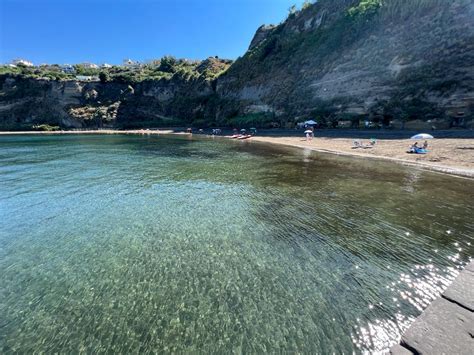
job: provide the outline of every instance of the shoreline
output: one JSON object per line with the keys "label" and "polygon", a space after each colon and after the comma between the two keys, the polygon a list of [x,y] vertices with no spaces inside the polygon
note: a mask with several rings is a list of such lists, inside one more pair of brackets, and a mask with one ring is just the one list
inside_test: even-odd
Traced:
{"label": "shoreline", "polygon": [[[462,139],[462,146],[458,147],[460,139],[443,138],[437,139],[431,141],[435,147],[433,152],[426,155],[407,154],[406,149],[413,141],[409,139],[379,139],[373,149],[352,149],[353,138],[343,138],[319,136],[308,142],[300,136],[287,136],[283,133],[275,136],[255,136],[246,141],[280,145],[297,148],[307,149],[317,152],[359,158],[365,158],[389,161],[407,166],[418,167],[430,171],[470,179],[474,178],[474,139]],[[104,130],[51,131],[0,131],[0,136],[23,135],[57,135],[80,134],[102,134],[107,135],[120,134],[158,135],[162,134],[173,135],[188,135],[189,133],[172,130],[147,130],[143,129],[131,130],[102,129]],[[226,136],[215,136],[217,137],[231,139]],[[435,152],[440,149],[440,153]],[[197,136],[206,136],[200,134]]]}
{"label": "shoreline", "polygon": [[70,130],[48,131],[0,131],[0,136],[3,135],[45,135],[78,134],[188,134],[183,132],[177,132],[173,130],[145,130],[141,129],[135,130],[126,130],[104,129],[99,130]]}
{"label": "shoreline", "polygon": [[[411,160],[389,156],[378,154],[372,154],[364,153],[367,151],[359,149],[352,151],[348,151],[337,149],[328,149],[312,145],[306,141],[301,143],[285,141],[281,141],[276,137],[261,137],[257,136],[250,139],[256,142],[274,144],[310,150],[312,151],[350,157],[389,161],[407,166],[418,167],[430,171],[460,177],[472,179],[474,178],[474,169],[464,167],[447,165],[433,164],[425,162]],[[313,141],[320,139],[316,137]],[[327,140],[332,140],[331,138],[327,138]],[[437,140],[441,141],[442,139]]]}

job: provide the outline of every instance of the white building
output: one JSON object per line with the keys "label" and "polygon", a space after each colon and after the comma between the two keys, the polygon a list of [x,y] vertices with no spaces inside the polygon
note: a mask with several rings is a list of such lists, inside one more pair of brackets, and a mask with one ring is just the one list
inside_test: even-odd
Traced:
{"label": "white building", "polygon": [[93,63],[85,62],[86,63],[81,63],[82,66],[87,69],[98,69],[99,67],[98,65]]}
{"label": "white building", "polygon": [[24,66],[29,67],[33,66],[33,63],[27,60],[21,59],[14,59],[11,64],[15,65],[16,66]]}
{"label": "white building", "polygon": [[107,63],[103,63],[101,66],[101,68],[112,68],[112,65]]}
{"label": "white building", "polygon": [[68,64],[64,64],[60,66],[61,70],[65,73],[73,73],[75,72],[75,68],[72,65]]}
{"label": "white building", "polygon": [[137,61],[134,61],[130,59],[124,59],[123,62],[123,66],[128,67],[136,67],[140,65],[141,64]]}

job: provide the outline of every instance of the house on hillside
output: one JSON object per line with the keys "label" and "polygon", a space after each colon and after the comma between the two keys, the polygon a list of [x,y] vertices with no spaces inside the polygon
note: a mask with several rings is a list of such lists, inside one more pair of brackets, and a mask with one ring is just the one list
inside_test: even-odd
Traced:
{"label": "house on hillside", "polygon": [[99,66],[98,65],[93,63],[85,62],[86,63],[81,63],[82,66],[87,69],[99,69]]}
{"label": "house on hillside", "polygon": [[140,65],[141,64],[137,61],[134,61],[130,59],[124,59],[122,63],[123,66],[128,67],[139,67]]}
{"label": "house on hillside", "polygon": [[33,63],[27,60],[23,59],[14,59],[11,64],[15,65],[16,66],[21,66],[32,67],[33,65]]}
{"label": "house on hillside", "polygon": [[75,69],[72,65],[68,64],[62,64],[64,65],[60,65],[61,70],[65,73],[66,73],[70,74],[75,73]]}
{"label": "house on hillside", "polygon": [[112,65],[107,63],[103,63],[101,66],[101,68],[105,69],[112,68]]}

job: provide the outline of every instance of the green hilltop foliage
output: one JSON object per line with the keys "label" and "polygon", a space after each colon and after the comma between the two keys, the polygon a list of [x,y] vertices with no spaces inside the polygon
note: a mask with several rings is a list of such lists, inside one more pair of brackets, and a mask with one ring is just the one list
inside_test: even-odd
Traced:
{"label": "green hilltop foliage", "polygon": [[101,82],[107,82],[128,83],[132,84],[148,80],[170,80],[174,78],[187,81],[199,79],[208,80],[213,80],[226,71],[233,61],[214,58],[209,58],[203,61],[194,61],[183,59],[177,59],[171,56],[166,56],[158,60],[150,63],[131,66],[113,66],[110,68],[87,68],[81,64],[73,65],[74,73],[65,73],[59,65],[43,65],[35,67],[17,66],[18,67],[0,66],[0,74],[18,75],[27,78],[51,80],[76,80],[76,76],[86,76],[99,77]]}
{"label": "green hilltop foliage", "polygon": [[43,65],[38,67],[32,67],[20,66],[14,67],[4,66],[0,66],[0,75],[5,74],[16,75],[21,76],[27,78],[39,79],[56,80],[72,80],[76,77],[70,74],[64,73],[61,69],[59,65]]}

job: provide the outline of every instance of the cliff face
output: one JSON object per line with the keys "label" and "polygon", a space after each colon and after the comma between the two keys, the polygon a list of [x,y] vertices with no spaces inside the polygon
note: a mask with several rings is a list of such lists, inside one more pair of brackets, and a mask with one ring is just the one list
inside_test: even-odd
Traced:
{"label": "cliff face", "polygon": [[227,125],[249,116],[248,122],[293,126],[294,121],[312,117],[330,126],[344,120],[356,126],[361,118],[366,118],[395,126],[410,125],[444,128],[454,125],[472,127],[474,112],[474,0],[322,0],[290,17],[279,26],[263,26],[259,28],[246,54],[231,65],[227,71],[212,81],[200,78],[184,79],[180,77],[135,83],[86,83],[71,81],[43,81],[5,75],[0,77],[0,124],[5,127],[47,122],[67,127],[117,126],[122,127],[157,126],[179,124],[212,125]]}
{"label": "cliff face", "polygon": [[132,84],[109,82],[105,83],[95,82],[61,81],[39,80],[17,76],[0,75],[0,127],[7,129],[31,128],[32,125],[45,123],[70,128],[121,127],[126,128],[155,126],[178,125],[187,122],[180,117],[191,118],[195,120],[214,115],[206,104],[215,95],[212,82],[204,80],[194,80],[188,81],[176,79],[169,80],[147,81]]}
{"label": "cliff face", "polygon": [[378,2],[373,0],[374,8],[362,9],[358,1],[322,1],[292,17],[269,33],[241,59],[236,62],[218,82],[218,93],[223,97],[232,98],[238,101],[240,111],[271,111],[278,117],[325,117],[328,121],[342,118],[351,119],[367,115],[382,121],[403,120],[438,120],[437,126],[447,125],[451,122],[468,124],[473,119],[474,86],[474,0],[425,1],[421,0],[405,1],[389,0]]}

